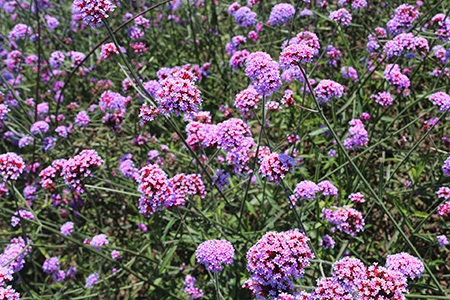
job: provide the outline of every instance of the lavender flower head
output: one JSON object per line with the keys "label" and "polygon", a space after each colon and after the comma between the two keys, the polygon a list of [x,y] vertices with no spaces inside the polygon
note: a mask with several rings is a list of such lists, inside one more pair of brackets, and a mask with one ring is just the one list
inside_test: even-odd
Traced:
{"label": "lavender flower head", "polygon": [[99,278],[99,274],[96,272],[87,277],[86,280],[85,287],[87,288],[91,288],[98,282]]}
{"label": "lavender flower head", "polygon": [[242,27],[248,27],[256,25],[257,22],[256,17],[257,14],[250,9],[249,7],[243,6],[236,10],[233,14],[236,24]]}
{"label": "lavender flower head", "polygon": [[295,13],[295,9],[293,5],[288,3],[279,3],[281,4],[276,4],[272,9],[267,24],[270,25],[274,26],[283,25],[287,23],[293,18]]}
{"label": "lavender flower head", "polygon": [[308,180],[305,180],[298,183],[294,191],[294,194],[290,197],[292,204],[296,204],[298,200],[314,200],[316,197],[316,195],[321,189],[317,184],[313,182]]}
{"label": "lavender flower head", "polygon": [[387,269],[398,271],[407,277],[411,279],[420,278],[424,270],[424,264],[416,257],[404,252],[392,255],[388,255],[385,265]]}
{"label": "lavender flower head", "polygon": [[344,87],[340,84],[334,81],[326,79],[322,80],[321,80],[314,90],[313,89],[314,94],[317,99],[321,104],[325,104],[333,98],[341,98],[343,95],[344,91]]}
{"label": "lavender flower head", "polygon": [[24,171],[25,167],[25,163],[20,156],[13,152],[8,152],[0,155],[0,174],[3,179],[3,182],[6,182],[8,180],[17,180],[20,175]]}
{"label": "lavender flower head", "polygon": [[60,263],[58,257],[52,257],[45,260],[43,265],[42,268],[45,273],[50,274],[51,274],[59,270],[60,268]]}
{"label": "lavender flower head", "polygon": [[235,251],[231,243],[225,240],[209,240],[200,244],[197,248],[196,253],[196,257],[198,262],[205,265],[206,269],[214,273],[218,272],[224,269],[224,264],[232,264]]}
{"label": "lavender flower head", "polygon": [[264,52],[255,52],[250,54],[247,58],[246,63],[245,74],[249,77],[251,81],[253,86],[260,95],[264,95],[269,96],[274,92],[278,91],[281,85],[280,68],[279,64],[272,59],[270,55]]}
{"label": "lavender flower head", "polygon": [[69,236],[73,233],[74,227],[74,223],[69,221],[68,221],[61,226],[60,231],[63,235]]}

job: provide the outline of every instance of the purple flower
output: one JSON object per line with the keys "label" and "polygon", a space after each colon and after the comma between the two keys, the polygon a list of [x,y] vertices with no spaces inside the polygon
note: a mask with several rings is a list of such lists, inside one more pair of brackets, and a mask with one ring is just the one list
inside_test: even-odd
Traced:
{"label": "purple flower", "polygon": [[10,110],[8,106],[8,105],[2,103],[1,105],[0,103],[0,121],[6,119],[6,115],[10,112]]}
{"label": "purple flower", "polygon": [[278,63],[273,60],[270,55],[264,52],[256,52],[251,54],[247,57],[246,64],[245,73],[250,79],[255,90],[261,95],[270,96],[274,92],[278,91],[281,85],[280,70]]}
{"label": "purple flower", "polygon": [[437,209],[437,215],[443,217],[445,217],[450,214],[450,201],[447,201],[447,202],[440,204]]}
{"label": "purple flower", "polygon": [[295,13],[295,9],[293,5],[288,3],[279,3],[281,4],[276,4],[272,9],[267,24],[270,25],[274,26],[283,25],[287,23],[293,18]]}
{"label": "purple flower", "polygon": [[21,157],[15,153],[13,152],[7,152],[9,153],[1,154],[0,157],[0,174],[3,178],[3,182],[5,182],[9,180],[17,180],[20,175],[24,171],[25,167],[25,163]]}
{"label": "purple flower", "polygon": [[315,54],[315,50],[304,43],[298,44],[292,44],[285,47],[282,51],[279,58],[280,62],[280,66],[282,70],[286,70],[292,68],[298,67],[299,63],[311,63],[313,58]]}
{"label": "purple flower", "polygon": [[361,280],[356,290],[357,294],[363,294],[365,299],[385,299],[388,294],[390,299],[405,299],[404,294],[408,292],[407,287],[407,279],[402,273],[382,267],[375,263],[367,269],[366,278]]}
{"label": "purple flower", "polygon": [[355,193],[353,193],[348,196],[349,200],[355,203],[364,203],[366,201],[363,194],[359,192]]}
{"label": "purple flower", "polygon": [[330,249],[329,248],[333,249],[335,245],[335,242],[333,238],[329,235],[324,235],[322,238],[321,243],[320,241],[320,246],[326,249]]}
{"label": "purple flower", "polygon": [[120,251],[116,250],[114,250],[111,252],[111,256],[114,261],[118,260],[116,259],[122,258],[122,254],[121,256]]}
{"label": "purple flower", "polygon": [[382,106],[389,106],[393,104],[393,98],[389,92],[379,92],[379,93],[371,95],[370,98],[374,100],[375,100],[375,102]]}
{"label": "purple flower", "polygon": [[298,200],[313,200],[316,198],[316,194],[321,190],[319,186],[313,182],[308,180],[305,180],[298,183],[294,191],[294,193],[290,198],[293,204],[295,205]]}
{"label": "purple flower", "polygon": [[[35,220],[35,218],[33,214],[29,211],[23,209],[19,209],[19,211],[14,213],[14,214],[11,219],[11,224],[14,228],[15,227],[19,224],[21,219],[34,220]],[[19,216],[21,217],[18,217]]]}
{"label": "purple flower", "polygon": [[52,257],[45,260],[43,265],[42,268],[45,273],[50,274],[51,274],[59,270],[60,268],[60,263],[58,257]]}
{"label": "purple flower", "polygon": [[57,27],[60,23],[57,19],[49,15],[45,15],[44,18],[47,24],[49,30],[52,31]]}
{"label": "purple flower", "polygon": [[359,232],[364,231],[364,227],[365,223],[364,219],[361,213],[354,209],[347,206],[342,207],[334,207],[331,209],[322,209],[322,218],[328,221],[332,224],[335,225],[338,230],[347,234],[354,236]]}
{"label": "purple flower", "polygon": [[250,53],[248,50],[244,49],[243,50],[239,50],[234,52],[230,59],[230,66],[235,70],[236,70],[244,66],[248,57]]}
{"label": "purple flower", "polygon": [[362,280],[366,278],[367,267],[357,258],[344,257],[338,261],[333,264],[333,276],[341,282],[346,286],[353,290],[358,288]]}
{"label": "purple flower", "polygon": [[95,235],[92,239],[89,244],[94,247],[96,247],[97,250],[100,250],[100,247],[107,245],[109,242],[106,235],[104,234],[98,234],[100,235]]}
{"label": "purple flower", "polygon": [[8,285],[10,286],[0,286],[0,295],[4,296],[3,297],[2,299],[9,300],[19,300],[20,298],[20,294],[13,289],[12,286]]}
{"label": "purple flower", "polygon": [[438,92],[431,95],[430,94],[429,100],[433,103],[431,104],[435,105],[439,107],[439,112],[445,112],[450,109],[450,95],[447,94],[443,92]]}
{"label": "purple flower", "polygon": [[349,66],[345,66],[341,68],[341,73],[344,79],[350,79],[354,82],[358,82],[358,74],[356,70],[353,67]]}
{"label": "purple flower", "polygon": [[343,86],[336,82],[331,80],[325,79],[326,80],[321,80],[314,90],[313,89],[314,94],[318,101],[322,104],[326,104],[332,98],[341,98],[343,94],[344,90]]}
{"label": "purple flower", "polygon": [[326,300],[330,299],[349,300],[353,300],[354,298],[351,292],[347,289],[335,278],[329,277],[318,279],[316,283],[316,287],[312,290],[311,295],[307,300]]}
{"label": "purple flower", "polygon": [[303,277],[305,267],[309,266],[309,260],[315,257],[308,245],[308,237],[297,229],[284,232],[267,232],[256,244],[251,247],[247,253],[247,269],[250,274],[250,278],[244,282],[243,287],[251,290],[257,299],[265,299],[265,296],[277,297],[279,293],[290,291],[294,289],[293,280]]}
{"label": "purple flower", "polygon": [[90,119],[86,111],[84,110],[82,111],[80,111],[76,116],[74,120],[75,125],[81,127],[87,127],[90,121]]}
{"label": "purple flower", "polygon": [[160,111],[165,114],[175,113],[179,116],[182,111],[188,114],[193,114],[199,111],[199,107],[202,103],[201,93],[197,86],[195,85],[196,77],[193,73],[182,69],[181,71],[175,72],[170,76],[160,81],[161,88],[156,92],[155,99],[159,106]]}
{"label": "purple flower", "polygon": [[47,122],[43,121],[38,121],[34,123],[33,123],[30,128],[30,132],[34,135],[37,135],[41,133],[43,134],[48,132],[49,128],[49,124]]}
{"label": "purple flower", "polygon": [[402,74],[399,65],[395,64],[388,64],[385,69],[383,73],[385,77],[385,78],[389,83],[398,87],[399,88],[409,88],[410,84],[410,80],[409,79],[406,75]]}
{"label": "purple flower", "polygon": [[218,272],[224,269],[224,264],[232,264],[235,251],[231,243],[225,240],[209,240],[200,244],[197,248],[196,253],[196,257],[198,262],[205,265],[206,269],[214,273]]}
{"label": "purple flower", "polygon": [[293,167],[296,165],[295,160],[291,157],[285,154],[272,153],[269,155],[267,155],[262,159],[260,168],[259,169],[259,173],[262,177],[266,177],[270,181],[274,181],[277,185],[281,179],[284,179],[286,174],[293,171]]}
{"label": "purple flower", "polygon": [[363,122],[359,119],[354,119],[349,122],[350,126],[348,135],[346,139],[344,140],[343,144],[347,150],[356,150],[360,147],[364,146],[368,146],[367,145],[369,141],[368,133],[364,127],[364,126]]}
{"label": "purple flower", "polygon": [[32,32],[31,27],[24,24],[19,23],[18,25],[17,23],[9,33],[9,39],[11,39],[13,41],[17,41],[22,39],[27,36],[29,36]]}
{"label": "purple flower", "polygon": [[61,176],[63,176],[65,182],[69,187],[72,190],[78,193],[83,193],[84,191],[82,180],[88,177],[93,177],[92,168],[100,166],[103,162],[102,158],[99,156],[95,150],[83,150],[77,155],[72,158],[68,159],[64,164],[61,171]]}
{"label": "purple flower", "polygon": [[23,148],[28,145],[30,145],[34,142],[34,138],[30,136],[25,136],[21,138],[20,138],[18,142],[18,144],[19,148]]}
{"label": "purple flower", "polygon": [[49,63],[52,69],[58,69],[64,61],[65,57],[65,55],[60,51],[56,51],[52,52],[49,58]]}
{"label": "purple flower", "polygon": [[416,257],[404,252],[391,255],[388,255],[385,265],[387,269],[398,271],[407,277],[411,279],[420,278],[424,270],[424,264]]}
{"label": "purple flower", "polygon": [[61,226],[60,231],[63,235],[69,236],[73,233],[74,227],[74,223],[69,221],[68,221]]}
{"label": "purple flower", "polygon": [[330,19],[336,22],[341,25],[348,26],[349,26],[352,20],[352,15],[344,8],[342,8],[336,11],[332,11],[330,14]]}
{"label": "purple flower", "polygon": [[218,189],[222,191],[223,190],[229,185],[229,180],[230,174],[224,170],[219,168],[213,178],[214,183],[217,185]]}
{"label": "purple flower", "polygon": [[81,15],[85,23],[93,27],[97,27],[102,25],[104,19],[108,18],[110,13],[112,13],[117,6],[112,1],[106,0],[74,0],[73,5],[78,11]]}
{"label": "purple flower", "polygon": [[99,278],[99,274],[96,272],[87,277],[86,280],[85,287],[87,288],[91,288],[98,282]]}
{"label": "purple flower", "polygon": [[249,112],[253,109],[255,109],[258,107],[258,103],[262,98],[256,90],[251,86],[236,95],[235,104],[236,107],[244,114]]}
{"label": "purple flower", "polygon": [[449,241],[447,237],[448,236],[443,235],[439,235],[437,236],[436,237],[438,242],[440,246],[444,247],[448,245],[449,245]]}
{"label": "purple flower", "polygon": [[450,155],[445,161],[443,165],[442,164],[442,168],[444,175],[449,176],[450,176]]}
{"label": "purple flower", "polygon": [[189,275],[187,275],[185,276],[184,285],[185,287],[184,292],[188,294],[190,300],[197,299],[203,297],[204,294],[202,290],[196,287],[195,286],[196,280],[193,276]]}
{"label": "purple flower", "polygon": [[324,181],[322,181],[319,183],[317,185],[324,196],[327,196],[338,197],[338,190],[330,181],[326,180]]}
{"label": "purple flower", "polygon": [[243,6],[236,10],[233,14],[236,24],[242,27],[248,27],[256,25],[257,22],[256,17],[257,14],[250,9],[249,7]]}

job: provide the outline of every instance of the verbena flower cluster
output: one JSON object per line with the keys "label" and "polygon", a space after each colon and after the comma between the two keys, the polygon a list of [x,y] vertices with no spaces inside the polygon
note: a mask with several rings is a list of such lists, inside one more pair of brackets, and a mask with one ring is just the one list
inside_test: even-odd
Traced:
{"label": "verbena flower cluster", "polygon": [[77,9],[81,15],[85,23],[91,26],[96,27],[101,26],[106,18],[108,18],[110,13],[112,13],[117,6],[112,1],[108,0],[74,0],[73,4],[73,8]]}
{"label": "verbena flower cluster", "polygon": [[232,245],[229,241],[223,240],[209,240],[202,243],[197,247],[196,252],[196,258],[198,262],[204,265],[206,269],[214,273],[218,272],[224,269],[224,264],[232,264],[235,251]]}
{"label": "verbena flower cluster", "polygon": [[322,211],[322,217],[333,225],[334,225],[333,230],[335,228],[340,231],[353,236],[356,236],[358,232],[364,231],[365,220],[360,212],[348,206],[343,207],[333,207],[330,209],[324,208]]}
{"label": "verbena flower cluster", "polygon": [[251,247],[247,253],[247,269],[250,274],[250,278],[244,282],[243,287],[249,289],[257,299],[264,299],[268,296],[274,298],[284,292],[289,292],[294,289],[293,280],[303,277],[306,268],[310,263],[310,259],[315,257],[307,243],[309,239],[305,234],[297,229],[282,232],[267,232],[255,245]]}
{"label": "verbena flower cluster", "polygon": [[294,194],[289,198],[294,206],[299,200],[312,200],[316,199],[318,193],[322,193],[323,196],[328,197],[326,196],[338,197],[338,190],[329,180],[322,181],[317,184],[309,180],[300,181],[296,186],[294,190]]}

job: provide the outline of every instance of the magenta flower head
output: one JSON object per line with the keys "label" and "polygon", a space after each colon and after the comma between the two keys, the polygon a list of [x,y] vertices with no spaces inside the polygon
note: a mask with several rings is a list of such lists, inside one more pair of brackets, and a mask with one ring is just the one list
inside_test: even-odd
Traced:
{"label": "magenta flower head", "polygon": [[288,3],[279,3],[281,4],[276,4],[272,9],[267,24],[270,25],[274,26],[283,25],[289,22],[293,17],[295,13],[295,9],[293,5]]}
{"label": "magenta flower head", "polygon": [[232,264],[235,251],[231,243],[225,240],[209,240],[200,244],[197,248],[196,253],[196,257],[198,262],[205,265],[206,269],[214,273],[218,272],[224,269],[224,264]]}
{"label": "magenta flower head", "polygon": [[99,274],[96,272],[87,277],[86,280],[85,287],[87,288],[91,288],[98,282],[99,278]]}
{"label": "magenta flower head", "polygon": [[0,174],[3,178],[3,182],[7,181],[8,180],[17,180],[20,175],[24,171],[25,167],[25,163],[21,157],[15,153],[13,152],[7,152],[9,153],[1,154],[0,157]]}
{"label": "magenta flower head", "polygon": [[247,269],[250,274],[250,278],[244,282],[243,287],[251,290],[257,299],[264,299],[268,296],[273,299],[281,293],[294,290],[293,280],[303,277],[305,269],[310,264],[309,260],[315,257],[307,243],[309,239],[305,234],[297,229],[282,232],[267,232],[255,245],[251,247],[247,253]]}
{"label": "magenta flower head", "polygon": [[398,271],[407,277],[411,279],[420,278],[424,270],[424,265],[421,260],[407,253],[403,252],[393,255],[389,255],[386,260],[386,268],[391,270]]}
{"label": "magenta flower head", "polygon": [[102,25],[104,19],[108,18],[110,13],[112,13],[117,6],[113,2],[109,0],[75,0],[73,3],[73,7],[76,8],[83,18],[84,22],[89,25],[93,27],[98,27]]}

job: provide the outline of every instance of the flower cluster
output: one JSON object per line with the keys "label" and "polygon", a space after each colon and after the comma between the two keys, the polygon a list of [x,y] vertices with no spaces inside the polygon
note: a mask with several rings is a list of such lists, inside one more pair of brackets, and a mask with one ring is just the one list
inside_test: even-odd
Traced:
{"label": "flower cluster", "polygon": [[117,6],[112,1],[108,0],[74,0],[73,4],[73,8],[75,8],[81,15],[85,23],[95,27],[101,26],[103,24],[103,20],[109,17],[109,14],[112,13]]}
{"label": "flower cluster", "polygon": [[407,4],[403,4],[396,8],[394,15],[392,15],[391,20],[387,22],[387,27],[390,34],[395,35],[400,34],[401,32],[409,30],[412,26],[412,23],[419,17],[419,13],[414,6]]}
{"label": "flower cluster", "polygon": [[251,86],[236,95],[235,104],[236,107],[244,114],[245,114],[249,113],[251,109],[256,109],[258,103],[262,98],[256,90]]}
{"label": "flower cluster", "polygon": [[246,63],[245,73],[250,79],[255,90],[261,95],[270,96],[274,92],[278,91],[281,85],[280,70],[279,64],[272,59],[270,55],[264,52],[255,52],[250,54],[247,58]]}
{"label": "flower cluster", "polygon": [[97,153],[95,150],[83,150],[77,155],[69,159],[63,164],[61,172],[61,176],[63,176],[65,182],[69,187],[71,189],[77,193],[83,193],[84,191],[82,180],[89,177],[93,177],[92,168],[97,167],[103,164],[103,160]]}
{"label": "flower cluster", "polygon": [[444,175],[449,176],[450,176],[450,156],[448,157],[447,158],[442,166],[442,170],[444,174]]}
{"label": "flower cluster", "polygon": [[433,103],[431,104],[435,105],[439,107],[439,112],[445,112],[450,109],[450,95],[444,92],[437,92],[431,95],[430,94],[429,100]]}
{"label": "flower cluster", "polygon": [[370,98],[372,99],[377,103],[382,106],[388,106],[392,105],[394,100],[390,93],[388,92],[379,92],[379,93],[371,95]]}
{"label": "flower cluster", "polygon": [[328,221],[336,227],[333,227],[333,231],[336,228],[340,231],[353,236],[356,236],[357,233],[363,231],[365,223],[363,216],[360,212],[348,206],[343,207],[332,207],[332,209],[328,209],[324,208],[322,211],[322,218]]}
{"label": "flower cluster", "polygon": [[295,13],[295,9],[293,5],[292,4],[284,3],[280,3],[273,6],[273,7],[270,14],[269,19],[267,23],[269,25],[275,26],[287,24],[293,17]]}
{"label": "flower cluster", "polygon": [[398,271],[407,277],[411,279],[420,278],[424,270],[424,264],[416,257],[404,252],[390,255],[386,258],[386,265],[385,263],[386,268],[391,270]]}
{"label": "flower cluster", "polygon": [[230,242],[225,240],[209,240],[202,243],[197,247],[196,252],[196,258],[198,262],[205,265],[206,269],[214,273],[216,273],[224,269],[224,264],[232,264],[235,250]]}
{"label": "flower cluster", "polygon": [[363,194],[359,192],[355,193],[353,193],[348,196],[349,200],[355,203],[364,203],[366,201]]}
{"label": "flower cluster", "polygon": [[243,287],[251,290],[257,299],[265,299],[266,296],[273,298],[284,292],[288,292],[294,289],[293,280],[303,277],[305,267],[309,266],[309,260],[315,257],[308,245],[308,237],[297,229],[284,232],[268,232],[254,245],[247,251],[247,269],[250,274],[250,278],[244,282]]}
{"label": "flower cluster", "polygon": [[[108,59],[111,55],[115,54],[119,54],[119,51],[114,43],[107,43],[102,45],[100,55],[100,60],[104,60]],[[120,52],[124,53],[126,52],[125,48],[121,47],[120,48]]]}
{"label": "flower cluster", "polygon": [[367,145],[369,141],[368,133],[364,126],[363,122],[359,119],[354,119],[349,122],[350,126],[348,135],[346,139],[344,140],[343,144],[347,150],[356,150],[360,147],[367,146]]}
{"label": "flower cluster", "polygon": [[161,88],[155,92],[155,99],[159,106],[158,108],[162,113],[167,114],[174,113],[178,115],[182,112],[189,114],[197,113],[202,102],[200,91],[195,84],[196,79],[197,79],[195,75],[189,71],[185,70],[181,70],[174,73],[159,82]]}
{"label": "flower cluster", "polygon": [[[27,244],[22,237],[18,237],[12,239],[10,244],[4,249],[3,253],[0,254],[0,287],[7,282],[14,280],[12,274],[19,272],[24,266],[24,262],[25,256],[31,252],[31,246],[27,246]],[[31,241],[27,241],[28,243]]]}
{"label": "flower cluster", "polygon": [[425,38],[421,37],[417,37],[410,33],[404,33],[397,35],[394,39],[387,42],[384,47],[384,50],[388,59],[389,59],[395,56],[400,56],[405,50],[413,52],[420,51],[425,53],[429,52],[429,47],[428,42]]}
{"label": "flower cluster", "polygon": [[358,82],[358,75],[357,70],[350,66],[345,66],[341,68],[341,73],[343,78],[345,79],[349,79],[353,81],[354,82]]}
{"label": "flower cluster", "polygon": [[400,67],[396,64],[388,64],[385,69],[383,73],[385,77],[386,80],[391,84],[398,87],[400,89],[405,88],[409,88],[410,84],[410,80],[409,79],[406,75],[402,74]]}
{"label": "flower cluster", "polygon": [[0,174],[2,177],[2,184],[5,184],[9,180],[17,180],[20,175],[21,175],[25,168],[25,163],[20,156],[13,152],[8,152],[0,155]]}
{"label": "flower cluster", "polygon": [[333,98],[341,98],[343,95],[344,91],[344,87],[340,84],[336,82],[331,80],[326,79],[320,81],[313,91],[316,98],[321,104],[325,104]]}
{"label": "flower cluster", "polygon": [[330,19],[336,22],[341,25],[348,26],[349,26],[352,20],[352,15],[344,8],[342,8],[336,11],[332,11],[330,14]]}
{"label": "flower cluster", "polygon": [[184,206],[188,196],[191,195],[198,195],[203,198],[206,194],[206,190],[202,181],[200,175],[194,174],[185,175],[185,174],[178,174],[171,178],[168,178],[167,174],[155,164],[149,164],[141,169],[139,172],[139,177],[137,178],[139,191],[142,195],[139,201],[139,211],[146,217],[148,217],[157,211],[175,206]]}
{"label": "flower cluster", "polygon": [[275,153],[271,153],[268,155],[264,155],[260,163],[259,173],[262,177],[266,177],[270,181],[274,181],[277,185],[281,179],[284,179],[285,175],[289,172],[293,173],[293,168],[296,164],[294,159],[286,154],[280,153],[281,154]]}
{"label": "flower cluster", "polygon": [[189,275],[187,275],[185,276],[184,285],[185,287],[183,291],[189,295],[189,300],[197,299],[203,297],[204,294],[202,290],[196,287],[195,286],[196,280],[193,276]]}
{"label": "flower cluster", "polygon": [[291,202],[295,205],[298,200],[314,200],[320,191],[325,197],[329,196],[338,197],[338,190],[331,182],[326,180],[321,182],[317,184],[313,182],[308,180],[303,181],[299,182],[294,190],[294,194],[290,198]]}
{"label": "flower cluster", "polygon": [[255,26],[257,22],[257,14],[250,9],[249,7],[245,6],[243,6],[231,13],[235,20],[236,24],[242,27],[246,27]]}

